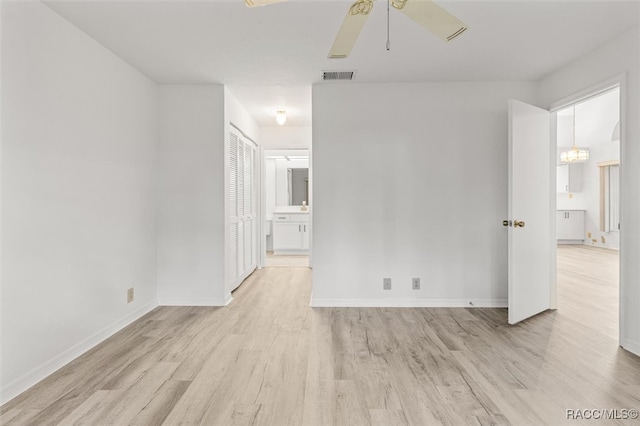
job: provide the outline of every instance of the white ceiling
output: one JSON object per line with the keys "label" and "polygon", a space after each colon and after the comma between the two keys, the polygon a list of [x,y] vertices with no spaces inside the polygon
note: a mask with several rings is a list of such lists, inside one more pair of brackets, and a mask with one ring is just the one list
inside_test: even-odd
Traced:
{"label": "white ceiling", "polygon": [[310,85],[297,85],[293,86],[283,85],[272,86],[268,85],[264,86],[246,85],[234,85],[229,88],[237,99],[258,122],[262,126],[277,126],[275,119],[275,112],[279,110],[285,110],[287,114],[286,126],[311,126],[311,112],[312,98]]}
{"label": "white ceiling", "polygon": [[438,1],[440,5],[464,21],[470,28],[464,35],[449,43],[444,43],[395,10],[391,9],[391,51],[386,51],[386,3],[378,1],[349,58],[329,60],[327,54],[351,1],[294,0],[265,7],[247,8],[242,0],[112,1],[48,1],[47,5],[146,75],[160,83],[225,83],[261,125],[273,125],[275,105],[291,110],[287,126],[310,126],[311,114],[311,84],[320,83],[322,70],[357,70],[356,82],[473,81],[536,80],[594,48],[638,25],[640,21],[640,0],[626,1],[522,1]]}

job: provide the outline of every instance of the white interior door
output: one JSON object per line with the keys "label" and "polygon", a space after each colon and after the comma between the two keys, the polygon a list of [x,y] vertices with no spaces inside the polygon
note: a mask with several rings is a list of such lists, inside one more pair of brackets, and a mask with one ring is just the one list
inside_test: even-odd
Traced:
{"label": "white interior door", "polygon": [[550,180],[551,174],[550,139],[550,112],[519,101],[509,100],[508,176],[508,323],[514,324],[550,308],[550,302],[551,220]]}

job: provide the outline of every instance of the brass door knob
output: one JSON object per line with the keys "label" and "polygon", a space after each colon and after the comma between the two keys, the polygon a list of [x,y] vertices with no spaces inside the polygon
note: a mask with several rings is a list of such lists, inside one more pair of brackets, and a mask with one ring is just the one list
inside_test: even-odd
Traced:
{"label": "brass door knob", "polygon": [[513,224],[513,226],[517,228],[518,227],[525,227],[525,222],[523,221],[519,221],[515,220]]}

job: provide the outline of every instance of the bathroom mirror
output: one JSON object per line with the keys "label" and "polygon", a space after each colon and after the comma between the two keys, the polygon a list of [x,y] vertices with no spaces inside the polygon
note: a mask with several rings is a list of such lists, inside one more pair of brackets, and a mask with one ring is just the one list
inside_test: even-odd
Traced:
{"label": "bathroom mirror", "polygon": [[309,175],[308,168],[287,168],[288,190],[288,204],[294,206],[305,204],[309,205]]}
{"label": "bathroom mirror", "polygon": [[309,154],[308,150],[298,150],[291,149],[287,150],[265,150],[265,191],[266,217],[270,218],[273,211],[280,206],[301,206],[303,201],[310,205],[310,192],[309,171],[310,167]]}

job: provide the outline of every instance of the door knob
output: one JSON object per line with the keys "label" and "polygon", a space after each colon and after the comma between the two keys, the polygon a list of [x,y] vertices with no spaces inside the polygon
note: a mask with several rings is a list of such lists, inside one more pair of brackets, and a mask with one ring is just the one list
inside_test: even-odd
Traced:
{"label": "door knob", "polygon": [[512,222],[509,220],[503,220],[502,225],[503,223],[503,226],[507,227],[511,226]]}
{"label": "door knob", "polygon": [[518,227],[525,227],[525,222],[523,221],[519,221],[515,220],[513,224],[513,226],[517,228]]}

